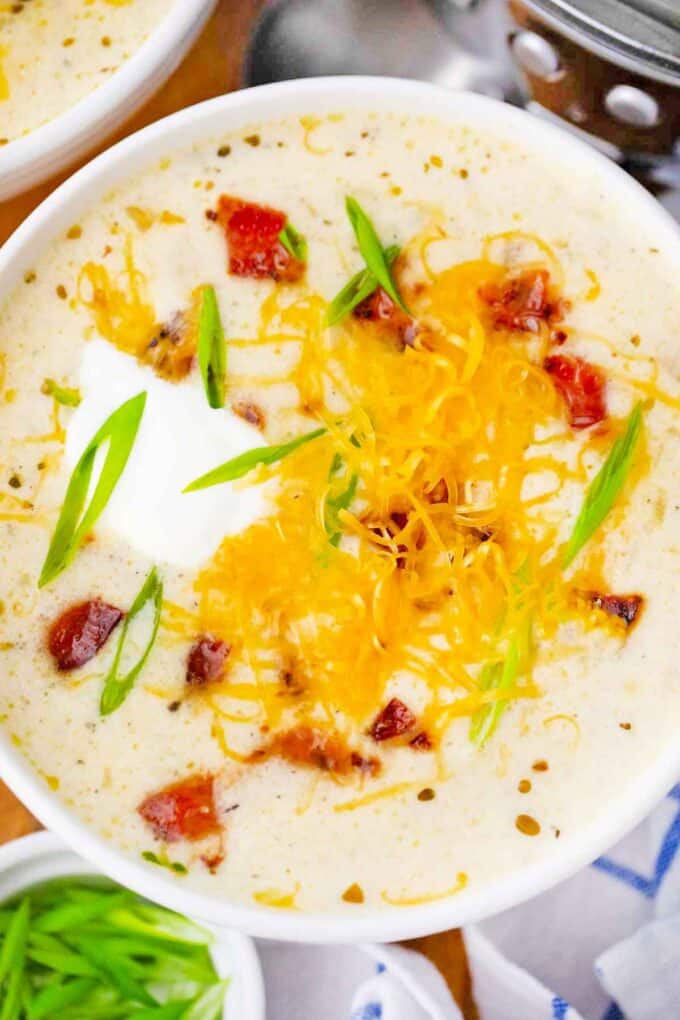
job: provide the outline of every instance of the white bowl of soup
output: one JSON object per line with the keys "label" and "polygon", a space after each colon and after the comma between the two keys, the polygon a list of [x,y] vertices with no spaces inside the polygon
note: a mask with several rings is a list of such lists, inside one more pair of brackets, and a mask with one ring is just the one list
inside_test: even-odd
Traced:
{"label": "white bowl of soup", "polygon": [[213,8],[216,0],[29,0],[3,4],[0,8],[0,200],[10,197],[53,175],[91,150],[152,95],[174,70],[195,39]]}
{"label": "white bowl of soup", "polygon": [[594,858],[642,817],[677,777],[680,704],[674,619],[678,580],[678,231],[656,202],[615,166],[563,132],[488,99],[397,80],[329,79],[269,86],[213,100],[154,125],[103,154],[68,181],[21,227],[0,253],[1,424],[0,773],[38,816],[114,879],[184,914],[274,938],[308,940],[395,939],[460,925],[535,895]]}

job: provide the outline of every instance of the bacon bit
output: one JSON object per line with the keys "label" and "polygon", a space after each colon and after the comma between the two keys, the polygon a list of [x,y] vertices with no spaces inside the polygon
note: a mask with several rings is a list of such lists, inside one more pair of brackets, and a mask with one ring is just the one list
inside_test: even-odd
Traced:
{"label": "bacon bit", "polygon": [[418,751],[429,751],[433,749],[433,744],[429,735],[426,731],[422,731],[409,741],[409,746]]}
{"label": "bacon bit", "polygon": [[152,367],[157,375],[172,382],[177,382],[187,376],[191,371],[196,351],[195,340],[189,327],[186,315],[178,310],[167,323],[160,325],[142,355],[141,360]]}
{"label": "bacon bit", "polygon": [[199,858],[211,874],[215,874],[225,858],[225,854],[221,851],[212,855],[204,854]]}
{"label": "bacon bit", "polygon": [[605,392],[606,381],[602,371],[580,358],[560,355],[548,356],[544,361],[544,369],[552,378],[555,386],[566,403],[571,426],[575,429],[587,428],[601,421],[606,417]]}
{"label": "bacon bit", "polygon": [[48,636],[48,650],[55,660],[58,671],[69,671],[81,667],[91,660],[100,650],[124,615],[121,610],[104,602],[99,597],[71,607],[61,614],[51,626]]}
{"label": "bacon bit", "polygon": [[239,401],[232,405],[233,412],[247,422],[253,425],[259,429],[264,431],[265,423],[265,417],[264,413],[258,405],[249,401]]}
{"label": "bacon bit", "polygon": [[375,291],[356,306],[352,313],[355,318],[365,321],[377,323],[380,328],[393,339],[397,339],[402,348],[408,346],[413,347],[418,333],[418,324],[398,307],[391,298],[382,288],[378,287]]}
{"label": "bacon bit", "polygon": [[223,195],[218,200],[217,219],[225,234],[229,251],[229,272],[233,275],[259,279],[268,277],[278,282],[295,282],[304,274],[305,263],[294,257],[279,240],[279,235],[286,222],[286,214],[271,208]]}
{"label": "bacon bit", "polygon": [[334,732],[330,732],[305,725],[299,725],[289,730],[276,735],[268,746],[255,751],[250,757],[250,762],[258,762],[270,757],[279,757],[295,765],[317,768],[335,775],[345,775],[354,770],[376,776],[380,770],[380,761],[375,758],[365,758],[357,752],[349,749],[341,736]]}
{"label": "bacon bit", "polygon": [[479,297],[493,310],[495,327],[535,333],[539,331],[541,321],[551,323],[562,320],[569,303],[550,294],[550,278],[547,269],[534,270],[512,271],[501,284],[489,283],[480,288]]}
{"label": "bacon bit", "polygon": [[199,774],[170,785],[146,798],[138,807],[138,813],[151,828],[156,838],[168,843],[176,842],[182,839],[193,841],[221,832],[215,809],[213,789],[214,779],[213,775]]}
{"label": "bacon bit", "polygon": [[231,651],[231,646],[223,641],[207,635],[200,637],[190,649],[187,660],[186,683],[189,687],[202,688],[220,679],[223,675],[225,663]]}
{"label": "bacon bit", "polygon": [[587,592],[586,596],[592,606],[622,621],[627,629],[633,626],[637,621],[644,602],[643,597],[637,594],[620,596],[616,595],[605,595],[595,592]]}
{"label": "bacon bit", "polygon": [[377,743],[400,736],[406,733],[416,725],[416,717],[406,705],[398,698],[392,698],[376,717],[370,727],[369,734]]}
{"label": "bacon bit", "polygon": [[550,341],[557,345],[563,345],[568,338],[567,332],[563,329],[553,329],[550,334]]}

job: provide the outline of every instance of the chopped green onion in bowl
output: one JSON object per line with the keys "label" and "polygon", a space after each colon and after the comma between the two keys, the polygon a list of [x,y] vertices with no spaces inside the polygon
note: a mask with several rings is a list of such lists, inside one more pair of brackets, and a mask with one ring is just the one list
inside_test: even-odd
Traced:
{"label": "chopped green onion in bowl", "polygon": [[211,954],[212,932],[174,912],[155,905],[104,878],[68,876],[29,887],[0,904],[0,1015],[3,1020],[37,1020],[59,1016],[73,1020],[218,1020],[222,1019],[229,980],[219,974]]}

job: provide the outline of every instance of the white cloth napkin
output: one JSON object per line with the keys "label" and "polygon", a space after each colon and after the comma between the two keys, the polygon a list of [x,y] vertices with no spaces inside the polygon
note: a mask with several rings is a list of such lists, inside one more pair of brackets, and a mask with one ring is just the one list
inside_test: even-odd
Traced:
{"label": "white cloth napkin", "polygon": [[[546,894],[464,931],[480,1020],[679,1020],[680,1011],[680,784],[636,830],[597,862]],[[260,943],[268,995],[268,1020],[463,1020],[439,973],[422,956],[394,946],[310,947]]]}

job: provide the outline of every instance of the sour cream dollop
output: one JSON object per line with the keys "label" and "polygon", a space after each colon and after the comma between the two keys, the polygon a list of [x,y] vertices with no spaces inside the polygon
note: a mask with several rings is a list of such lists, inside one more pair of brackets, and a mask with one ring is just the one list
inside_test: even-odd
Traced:
{"label": "sour cream dollop", "polygon": [[270,506],[267,491],[272,483],[258,486],[241,483],[228,483],[184,495],[181,490],[192,480],[237,455],[265,443],[260,432],[227,409],[210,409],[200,379],[192,378],[177,384],[168,382],[103,340],[95,339],[86,346],[80,368],[81,401],[68,423],[66,443],[66,461],[72,468],[95,433],[110,414],[126,400],[144,390],[147,394],[146,407],[130,457],[100,522],[155,562],[165,561],[180,567],[197,567],[214,553],[224,536],[240,532],[268,513]]}

